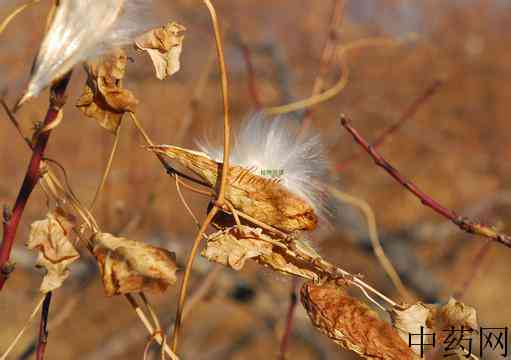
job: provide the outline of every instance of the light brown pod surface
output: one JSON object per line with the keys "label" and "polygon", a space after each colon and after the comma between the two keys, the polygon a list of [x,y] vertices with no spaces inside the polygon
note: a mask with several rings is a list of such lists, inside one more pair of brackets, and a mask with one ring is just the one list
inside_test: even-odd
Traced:
{"label": "light brown pod surface", "polygon": [[[255,175],[248,170],[238,166],[231,166],[229,170],[225,197],[236,209],[266,224],[286,232],[301,231],[310,231],[316,228],[318,220],[314,210],[308,202],[288,190],[282,185],[277,182]],[[153,151],[165,154],[169,157],[176,160],[184,166],[195,173],[215,188],[219,187],[219,175],[223,165],[211,159],[204,153],[171,146],[165,146],[148,147]]]}
{"label": "light brown pod surface", "polygon": [[310,282],[303,285],[301,292],[301,300],[314,326],[342,347],[353,351],[363,358],[372,359],[396,360],[419,359],[416,355],[400,337],[390,324],[380,319],[370,307],[360,300],[349,296],[343,288],[330,283],[319,285]]}

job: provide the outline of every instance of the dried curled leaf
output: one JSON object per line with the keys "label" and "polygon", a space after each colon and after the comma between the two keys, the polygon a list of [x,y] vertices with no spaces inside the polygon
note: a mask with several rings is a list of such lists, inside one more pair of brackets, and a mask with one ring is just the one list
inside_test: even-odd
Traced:
{"label": "dried curled leaf", "polygon": [[[314,210],[308,202],[288,190],[282,185],[277,182],[258,176],[239,166],[231,166],[229,170],[225,196],[234,208],[266,224],[283,231],[290,232],[304,230],[315,230],[318,220]],[[162,145],[149,147],[150,150],[164,154],[171,158],[176,160],[210,184],[213,188],[217,187],[222,164],[214,161],[204,153],[185,149],[173,146]]]}
{"label": "dried curled leaf", "polygon": [[[390,314],[394,325],[403,340],[408,341],[410,334],[421,334],[421,326],[424,334],[430,334],[435,333],[437,337],[437,343],[442,344],[447,334],[445,330],[452,328],[460,331],[462,327],[466,330],[476,330],[478,326],[476,310],[452,298],[451,298],[447,304],[426,304],[418,303],[411,305],[404,309],[394,309]],[[412,348],[417,354],[421,353],[420,345],[416,345]]]}
{"label": "dried curled leaf", "polygon": [[76,105],[85,115],[94,119],[104,128],[114,133],[117,131],[124,113],[134,111],[138,101],[132,92],[122,87],[122,80],[125,76],[127,63],[127,55],[123,50],[119,49],[112,54],[103,58],[99,63],[90,63],[87,68],[88,78],[82,94],[77,101]]}
{"label": "dried curled leaf", "polygon": [[[395,309],[390,313],[394,328],[396,329],[399,335],[404,341],[409,342],[409,334],[421,334],[421,326],[424,333],[431,333],[432,331],[428,326],[428,320],[431,315],[431,309],[425,305],[419,302],[404,309]],[[421,349],[420,345],[412,345],[413,351],[417,354],[421,354]]]}
{"label": "dried curled leaf", "polygon": [[110,296],[135,292],[147,291],[164,292],[168,286],[176,283],[176,272],[177,268],[175,254],[165,249],[149,245],[141,242],[113,236],[107,233],[97,233],[92,240],[94,245],[93,252],[99,265],[106,294]]}
{"label": "dried curled leaf", "polygon": [[182,51],[182,45],[184,37],[182,33],[187,29],[183,26],[174,22],[170,22],[164,26],[152,30],[139,37],[135,43],[136,48],[147,52],[151,58],[154,66],[157,78],[162,80],[176,73],[180,68],[180,55]]}
{"label": "dried curled leaf", "polygon": [[363,358],[392,360],[413,359],[418,358],[392,327],[392,326],[379,318],[376,313],[360,300],[352,297],[347,294],[346,290],[332,283],[327,283],[320,286],[310,282],[303,285],[301,292],[301,300],[314,326],[342,347],[356,353]]}
{"label": "dried curled leaf", "polygon": [[[325,273],[321,268],[317,267],[311,259],[318,259],[319,255],[302,241],[290,238],[288,242],[282,242],[282,239],[274,239],[260,229],[242,225],[237,225],[215,233],[209,237],[206,246],[201,254],[209,260],[217,262],[230,267],[236,270],[240,270],[248,259],[252,259],[264,266],[269,267],[278,272],[290,275],[295,275],[310,280],[317,281]],[[299,249],[308,249],[306,254]]]}
{"label": "dried curled leaf", "polygon": [[61,287],[63,283],[70,273],[68,268],[70,264],[77,260],[80,256],[70,239],[73,226],[72,219],[64,217],[66,216],[57,210],[48,214],[46,219],[32,223],[30,230],[29,239],[26,245],[28,249],[39,251],[36,266],[45,268],[47,272],[43,279],[40,289],[41,292],[46,293]]}

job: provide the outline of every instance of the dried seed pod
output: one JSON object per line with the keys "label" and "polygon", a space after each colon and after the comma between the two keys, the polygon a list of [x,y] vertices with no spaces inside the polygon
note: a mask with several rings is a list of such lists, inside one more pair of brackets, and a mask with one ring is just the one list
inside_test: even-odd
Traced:
{"label": "dried seed pod", "polygon": [[314,326],[342,347],[352,351],[364,358],[371,359],[394,360],[419,359],[416,355],[400,337],[390,324],[380,319],[374,311],[362,301],[348,295],[345,289],[332,283],[326,283],[320,286],[310,282],[303,285],[301,292],[301,300]]}
{"label": "dried seed pod", "polygon": [[161,292],[165,291],[168,286],[176,283],[176,272],[177,268],[175,254],[165,249],[153,246],[140,242],[123,238],[119,238],[107,233],[99,233],[92,238],[93,252],[97,260],[102,275],[102,279],[107,296],[145,291],[145,290]]}
{"label": "dried seed pod", "polygon": [[208,237],[207,244],[201,254],[209,260],[217,262],[230,267],[236,270],[240,270],[248,259],[253,259],[262,265],[284,274],[298,276],[309,280],[318,281],[327,273],[312,260],[319,259],[319,255],[302,241],[298,239],[291,238],[284,241],[278,238],[272,238],[261,229],[242,225],[238,225],[217,232]]}
{"label": "dried seed pod", "polygon": [[[239,166],[231,166],[229,170],[225,197],[232,204],[234,208],[266,224],[287,232],[306,230],[307,231],[313,230],[317,227],[318,218],[313,208],[306,200],[295,194],[279,183],[254,174],[249,170]],[[170,159],[174,159],[209,183],[214,188],[218,187],[219,176],[221,172],[222,164],[213,160],[206,154],[198,151],[194,151],[174,146],[163,145],[149,147],[150,150],[167,155]]]}
{"label": "dried seed pod", "polygon": [[50,13],[49,26],[34,63],[28,88],[19,104],[21,104],[29,98],[37,95],[54,80],[61,77],[79,63],[86,60],[103,54],[115,48],[129,44],[139,35],[149,28],[152,22],[147,15],[151,0],[67,0],[55,2],[57,7]]}
{"label": "dried seed pod", "polygon": [[73,225],[73,219],[66,217],[61,211],[57,210],[48,214],[46,219],[32,223],[30,230],[29,240],[26,244],[27,248],[32,250],[37,249],[38,251],[37,266],[46,268],[47,272],[40,287],[40,291],[44,293],[55,290],[61,286],[70,273],[68,268],[70,264],[77,260],[80,256],[70,239]]}

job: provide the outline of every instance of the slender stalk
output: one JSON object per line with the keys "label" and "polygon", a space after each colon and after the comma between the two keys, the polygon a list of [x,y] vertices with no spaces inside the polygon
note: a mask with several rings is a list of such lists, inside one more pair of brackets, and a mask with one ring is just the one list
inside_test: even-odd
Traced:
{"label": "slender stalk", "polygon": [[31,158],[21,187],[13,207],[12,213],[9,213],[8,216],[4,216],[4,230],[2,242],[0,246],[0,292],[4,285],[13,269],[12,265],[9,261],[18,226],[21,220],[25,207],[32,192],[40,177],[40,166],[51,132],[50,128],[53,122],[57,120],[65,101],[65,93],[71,74],[69,73],[51,87],[50,103],[42,127],[50,130],[38,133]]}
{"label": "slender stalk", "polygon": [[36,352],[36,360],[43,360],[46,348],[48,336],[48,330],[47,328],[49,311],[50,303],[51,305],[52,292],[48,292],[45,297],[42,310],[40,326],[39,331],[39,337]]}
{"label": "slender stalk", "polygon": [[465,217],[460,216],[455,212],[443,206],[418,188],[415,184],[408,180],[395,168],[382,157],[353,127],[348,119],[342,116],[341,121],[342,126],[352,135],[354,139],[373,159],[378,167],[382,168],[393,178],[421,201],[421,203],[452,222],[462,230],[468,233],[488,238],[498,242],[508,247],[511,247],[511,236],[499,233],[496,229],[490,226],[473,221]]}
{"label": "slender stalk", "polygon": [[184,306],[186,298],[188,285],[192,267],[198,249],[202,239],[202,237],[210,223],[219,210],[216,206],[211,209],[202,225],[194,241],[192,248],[188,257],[187,263],[183,278],[180,289],[179,297],[176,312],[176,317],[174,326],[174,330],[172,338],[172,351],[177,352],[178,340],[182,322]]}

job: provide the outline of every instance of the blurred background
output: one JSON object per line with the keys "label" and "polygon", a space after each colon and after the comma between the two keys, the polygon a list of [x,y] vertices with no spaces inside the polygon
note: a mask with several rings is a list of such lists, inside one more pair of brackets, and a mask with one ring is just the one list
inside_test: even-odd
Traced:
{"label": "blurred background", "polygon": [[[511,20],[511,2],[504,0],[346,0],[344,14],[339,15],[339,0],[255,0],[215,2],[222,24],[230,82],[233,124],[262,107],[278,105],[310,96],[318,73],[323,73],[324,88],[330,88],[341,76],[337,60],[321,67],[325,45],[342,46],[359,39],[384,36],[406,41],[401,46],[362,49],[349,57],[350,79],[346,89],[333,99],[304,112],[292,113],[291,121],[302,122],[305,116],[321,131],[331,165],[330,184],[369,203],[374,212],[383,246],[407,287],[417,299],[427,302],[446,302],[452,295],[477,309],[481,327],[505,327],[511,323],[510,290],[505,287],[511,276],[508,248],[462,232],[424,206],[372,162],[339,124],[339,113],[347,114],[365,138],[373,141],[397,123],[397,129],[386,136],[378,150],[419,187],[448,208],[496,226],[505,233],[511,232],[507,219],[511,208],[511,145],[508,112],[511,95],[511,44],[508,27]],[[182,69],[168,81],[156,80],[149,58],[132,52],[125,85],[141,100],[136,113],[155,142],[193,147],[196,139],[222,131],[222,105],[209,14],[199,0],[155,1],[160,22],[175,21],[187,27],[181,60]],[[182,336],[182,359],[276,359],[290,301],[291,281],[250,263],[240,273],[229,269],[216,270],[213,284],[187,319]],[[197,230],[176,194],[174,181],[165,174],[159,162],[139,145],[143,143],[127,117],[121,131],[121,140],[110,177],[95,214],[104,231],[163,246],[177,253],[179,263],[183,265]],[[73,267],[70,279],[53,296],[47,359],[141,359],[148,335],[123,297],[106,298],[93,261],[87,255]],[[86,79],[81,67],[73,75],[63,121],[51,136],[47,154],[67,169],[71,186],[85,204],[91,201],[109,155],[114,137],[73,107]],[[372,252],[365,219],[358,210],[331,198],[335,213],[331,227],[315,233],[313,246],[330,261],[358,275],[394,299],[400,298]],[[36,189],[23,216],[12,258],[18,264],[0,297],[0,350],[4,350],[27,319],[34,306],[42,273],[34,268],[35,256],[24,249],[30,223],[46,216],[45,194]],[[50,1],[43,1],[18,16],[0,37],[0,86],[11,106],[21,93],[43,34]],[[0,204],[13,204],[31,154],[3,111],[0,115]],[[355,359],[313,328],[301,305],[297,306],[288,359]],[[45,115],[47,92],[18,112],[18,118],[27,132]],[[175,312],[176,288],[171,288],[164,294],[151,296],[165,325],[171,323]],[[36,320],[13,352],[12,359],[30,358],[38,324]],[[199,257],[192,278],[191,293],[215,267]],[[195,213],[205,216],[207,202],[193,194],[185,193]],[[9,1],[0,8],[2,20],[21,1]]]}

